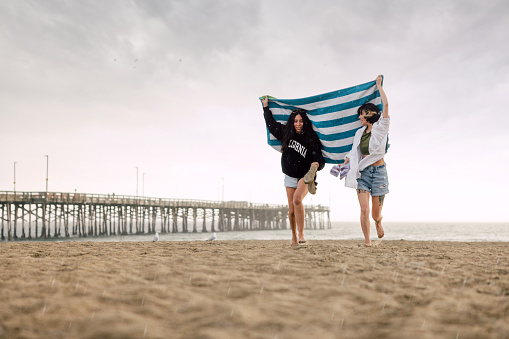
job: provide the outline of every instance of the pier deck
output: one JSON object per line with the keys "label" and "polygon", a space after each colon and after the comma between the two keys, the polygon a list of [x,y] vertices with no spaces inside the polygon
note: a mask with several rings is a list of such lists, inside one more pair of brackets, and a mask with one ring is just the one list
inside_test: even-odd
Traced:
{"label": "pier deck", "polygon": [[[21,192],[5,191],[0,193],[1,239],[5,240],[70,237],[77,237],[150,234],[157,232],[162,233],[190,232],[211,232],[288,229],[288,206],[282,205],[252,203],[244,201],[214,201],[171,199],[130,196],[50,192]],[[329,207],[318,205],[306,205],[306,228],[319,229],[331,228]]]}

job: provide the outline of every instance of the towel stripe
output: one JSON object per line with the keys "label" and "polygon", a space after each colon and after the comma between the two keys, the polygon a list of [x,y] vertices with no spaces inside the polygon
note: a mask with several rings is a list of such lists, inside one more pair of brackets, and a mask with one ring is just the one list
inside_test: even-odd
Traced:
{"label": "towel stripe", "polygon": [[[382,104],[379,92],[375,81],[371,81],[363,84],[327,93],[299,99],[279,99],[269,96],[269,106],[276,121],[286,124],[289,116],[294,109],[301,108],[306,110],[314,129],[322,143],[322,153],[326,163],[340,164],[344,162],[344,157],[351,149],[355,133],[361,126],[360,120],[358,119],[357,110],[362,104],[370,102],[376,105],[382,110]],[[267,129],[267,141],[270,146],[279,151],[281,148],[281,144]]]}

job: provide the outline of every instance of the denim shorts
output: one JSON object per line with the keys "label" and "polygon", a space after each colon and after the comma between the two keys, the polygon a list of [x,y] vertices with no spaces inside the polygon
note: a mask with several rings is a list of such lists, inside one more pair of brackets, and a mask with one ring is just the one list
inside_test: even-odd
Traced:
{"label": "denim shorts", "polygon": [[369,166],[360,172],[361,173],[361,177],[357,179],[357,190],[364,190],[370,192],[373,197],[386,195],[389,191],[389,185],[386,167],[386,164],[379,166]]}
{"label": "denim shorts", "polygon": [[285,174],[284,175],[284,185],[285,187],[296,188],[298,187],[298,183],[299,179],[297,178],[291,177]]}

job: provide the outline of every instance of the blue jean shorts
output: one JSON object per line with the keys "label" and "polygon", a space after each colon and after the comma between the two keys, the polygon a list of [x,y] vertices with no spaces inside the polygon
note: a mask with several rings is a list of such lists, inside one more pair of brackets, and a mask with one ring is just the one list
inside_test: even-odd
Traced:
{"label": "blue jean shorts", "polygon": [[296,188],[298,187],[298,183],[299,179],[297,178],[291,177],[285,174],[284,175],[284,185],[285,187]]}
{"label": "blue jean shorts", "polygon": [[369,166],[360,172],[361,173],[361,177],[357,179],[357,190],[363,190],[368,191],[373,197],[386,195],[389,191],[389,185],[386,167],[386,164],[379,166]]}

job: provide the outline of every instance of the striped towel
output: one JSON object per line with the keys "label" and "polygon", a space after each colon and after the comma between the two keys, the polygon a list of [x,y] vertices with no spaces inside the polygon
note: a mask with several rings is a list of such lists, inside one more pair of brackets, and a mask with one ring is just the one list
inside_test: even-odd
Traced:
{"label": "striped towel", "polygon": [[[269,107],[276,121],[286,124],[289,116],[294,109],[301,108],[307,111],[314,130],[317,134],[322,144],[322,153],[326,163],[341,164],[344,162],[344,157],[351,149],[355,133],[361,126],[357,113],[357,108],[363,104],[370,102],[376,105],[382,110],[382,103],[375,81],[371,81],[363,84],[319,95],[298,99],[279,99],[269,96]],[[267,129],[267,138],[268,144],[278,151],[281,151],[281,144]]]}

